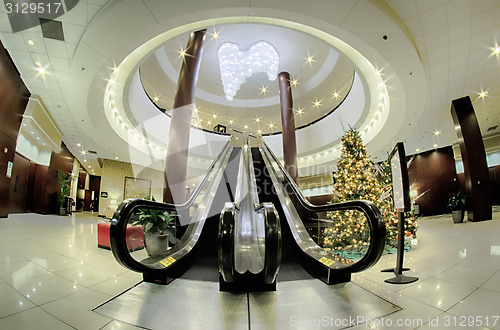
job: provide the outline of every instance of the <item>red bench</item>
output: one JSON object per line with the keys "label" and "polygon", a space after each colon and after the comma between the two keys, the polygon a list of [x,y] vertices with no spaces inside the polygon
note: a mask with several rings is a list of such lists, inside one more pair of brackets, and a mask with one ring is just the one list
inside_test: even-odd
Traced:
{"label": "red bench", "polygon": [[[129,251],[133,251],[141,249],[144,247],[144,241],[143,230],[142,226],[137,226],[127,225],[126,234],[126,241]],[[98,234],[98,248],[110,249],[110,239],[109,235],[110,227],[110,222],[102,222],[97,224]]]}

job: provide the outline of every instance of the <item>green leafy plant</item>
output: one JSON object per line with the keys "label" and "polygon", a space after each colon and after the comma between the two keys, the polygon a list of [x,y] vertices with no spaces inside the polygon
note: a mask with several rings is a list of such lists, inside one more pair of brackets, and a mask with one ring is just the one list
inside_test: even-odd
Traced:
{"label": "green leafy plant", "polygon": [[145,232],[153,234],[161,234],[168,233],[174,236],[175,230],[175,220],[178,215],[171,212],[162,210],[146,209],[141,209],[136,213],[137,219],[133,224],[134,226],[141,225],[143,226]]}
{"label": "green leafy plant", "polygon": [[464,192],[460,190],[458,192],[452,193],[450,195],[448,202],[448,208],[452,211],[458,211],[463,210],[465,209],[467,196],[465,192]]}
{"label": "green leafy plant", "polygon": [[66,196],[68,196],[70,192],[70,180],[71,180],[68,174],[62,171],[58,170],[57,175],[58,181],[61,187],[60,202],[60,207],[64,207],[65,200]]}

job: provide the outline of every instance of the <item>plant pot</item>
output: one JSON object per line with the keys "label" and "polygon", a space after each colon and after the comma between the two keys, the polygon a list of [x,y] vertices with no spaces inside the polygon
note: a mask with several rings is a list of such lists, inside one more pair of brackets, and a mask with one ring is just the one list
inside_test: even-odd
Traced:
{"label": "plant pot", "polygon": [[154,257],[159,256],[163,254],[168,250],[169,244],[169,233],[163,234],[155,234],[144,232],[144,242],[145,248],[147,252],[150,257]]}
{"label": "plant pot", "polygon": [[64,216],[66,215],[66,209],[64,207],[60,207],[59,211],[59,215]]}
{"label": "plant pot", "polygon": [[464,210],[459,210],[457,211],[452,211],[452,218],[454,223],[462,223],[464,218]]}

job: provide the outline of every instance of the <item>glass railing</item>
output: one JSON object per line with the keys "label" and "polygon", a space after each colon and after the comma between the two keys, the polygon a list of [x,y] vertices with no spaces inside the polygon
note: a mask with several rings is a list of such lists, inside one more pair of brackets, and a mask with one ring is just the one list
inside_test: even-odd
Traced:
{"label": "glass railing", "polygon": [[149,277],[162,279],[166,274],[161,272],[173,268],[192,250],[201,234],[206,219],[220,213],[222,206],[217,210],[211,209],[218,187],[224,179],[224,171],[232,153],[233,148],[229,140],[215,160],[208,169],[206,174],[189,196],[188,200],[182,204],[170,204],[140,199],[131,199],[123,201],[115,213],[111,222],[110,233],[111,248],[117,261],[125,267],[135,271],[144,273],[145,279]]}
{"label": "glass railing", "polygon": [[282,165],[266,144],[262,143],[260,150],[273,182],[286,219],[282,219],[282,227],[287,221],[294,240],[304,253],[324,266],[332,270],[342,270],[350,277],[350,272],[358,272],[371,266],[377,262],[382,254],[385,243],[385,224],[377,207],[369,201],[357,200],[334,204],[316,205],[309,203],[301,193],[299,188],[291,178]]}

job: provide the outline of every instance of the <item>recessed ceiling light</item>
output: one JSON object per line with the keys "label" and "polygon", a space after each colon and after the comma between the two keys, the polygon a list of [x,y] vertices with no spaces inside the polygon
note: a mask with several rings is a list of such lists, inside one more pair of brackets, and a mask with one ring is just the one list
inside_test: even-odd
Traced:
{"label": "recessed ceiling light", "polygon": [[86,151],[84,150],[82,150],[81,153],[81,155],[86,155]]}
{"label": "recessed ceiling light", "polygon": [[82,161],[87,162],[87,160],[85,159]]}
{"label": "recessed ceiling light", "polygon": [[178,58],[180,57],[184,58],[187,54],[186,55],[186,50],[181,47],[181,49],[177,51],[179,54]]}
{"label": "recessed ceiling light", "polygon": [[442,133],[438,130],[436,130],[435,132],[434,130],[434,135],[437,136],[441,134]]}
{"label": "recessed ceiling light", "polygon": [[434,144],[433,147],[436,148],[439,146],[436,144]]}
{"label": "recessed ceiling light", "polygon": [[309,53],[308,56],[306,58],[306,63],[309,63],[307,64],[312,65],[312,62],[314,62],[314,55],[311,56]]}
{"label": "recessed ceiling light", "polygon": [[269,128],[273,128],[274,127],[274,123],[270,122],[272,123],[269,123]]}
{"label": "recessed ceiling light", "polygon": [[496,46],[491,48],[492,52],[492,55],[494,55],[498,56],[500,53],[500,46],[496,45],[494,45]]}
{"label": "recessed ceiling light", "polygon": [[258,117],[254,120],[258,123],[260,122],[260,118]]}
{"label": "recessed ceiling light", "polygon": [[77,143],[76,145],[77,147],[81,147],[81,143]]}
{"label": "recessed ceiling light", "polygon": [[115,160],[118,160],[118,157],[115,157]]}
{"label": "recessed ceiling light", "polygon": [[318,107],[321,106],[321,101],[315,100],[313,103],[313,104],[316,108],[320,108]]}
{"label": "recessed ceiling light", "polygon": [[294,79],[289,83],[293,86],[297,86],[298,84],[298,80],[297,79]]}
{"label": "recessed ceiling light", "polygon": [[416,148],[416,152],[420,152],[420,149],[418,148]]}
{"label": "recessed ceiling light", "polygon": [[339,93],[335,91],[336,92],[332,93],[332,98],[338,99],[337,98],[339,97]]}
{"label": "recessed ceiling light", "polygon": [[27,126],[24,122],[23,125],[25,128]]}
{"label": "recessed ceiling light", "polygon": [[42,74],[42,75],[46,73],[45,69],[42,67],[38,67],[37,66],[36,71],[38,71],[38,73]]}
{"label": "recessed ceiling light", "polygon": [[245,130],[248,129],[248,125],[245,124],[244,127]]}
{"label": "recessed ceiling light", "polygon": [[482,91],[477,94],[479,94],[479,98],[480,98],[484,99],[487,95],[488,97],[488,91],[480,90]]}
{"label": "recessed ceiling light", "polygon": [[212,33],[210,33],[212,37],[212,39],[213,39],[217,40],[220,36],[220,32],[219,32],[214,29],[214,32]]}
{"label": "recessed ceiling light", "polygon": [[115,65],[113,68],[113,72],[117,72],[118,70],[118,69]]}
{"label": "recessed ceiling light", "polygon": [[45,143],[41,143],[45,146],[47,144]]}
{"label": "recessed ceiling light", "polygon": [[160,97],[156,96],[153,98],[154,102],[158,102],[159,98]]}
{"label": "recessed ceiling light", "polygon": [[91,168],[90,164],[88,167],[89,168]]}
{"label": "recessed ceiling light", "polygon": [[263,133],[262,132],[260,129],[256,132],[259,134]]}
{"label": "recessed ceiling light", "polygon": [[30,39],[30,40],[27,41],[27,42],[30,46],[34,46],[35,44],[35,42],[34,41]]}
{"label": "recessed ceiling light", "polygon": [[267,86],[262,86],[264,87],[260,88],[260,93],[258,94],[262,94],[266,95],[267,91],[268,93]]}
{"label": "recessed ceiling light", "polygon": [[31,134],[34,134],[33,130],[32,132],[31,130]]}
{"label": "recessed ceiling light", "polygon": [[213,118],[217,118],[217,115],[215,114],[212,115]]}
{"label": "recessed ceiling light", "polygon": [[35,139],[40,140],[40,138],[38,137]]}
{"label": "recessed ceiling light", "polygon": [[212,125],[210,124],[213,122],[209,121],[207,123],[208,125]]}

